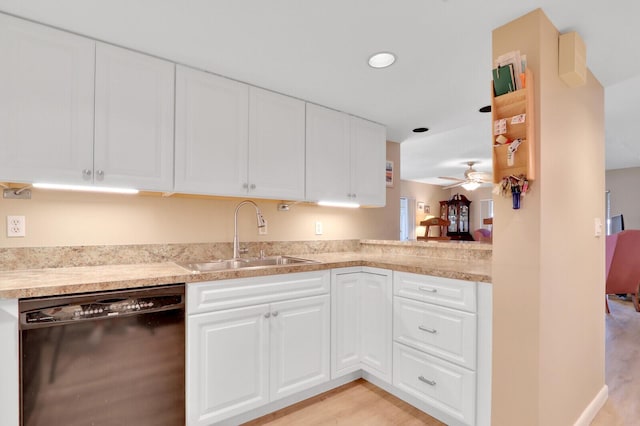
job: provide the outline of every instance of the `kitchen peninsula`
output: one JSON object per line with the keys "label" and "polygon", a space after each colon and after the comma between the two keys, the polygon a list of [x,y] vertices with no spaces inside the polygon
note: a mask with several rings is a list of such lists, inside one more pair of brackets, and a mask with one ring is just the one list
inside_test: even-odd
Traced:
{"label": "kitchen peninsula", "polygon": [[[325,338],[316,337],[323,345],[322,369],[315,382],[295,387],[236,408],[213,410],[192,401],[201,401],[200,388],[211,384],[194,383],[194,375],[203,359],[193,340],[187,343],[187,365],[192,365],[194,373],[187,377],[187,425],[236,424],[288,405],[361,377],[448,423],[464,425],[489,424],[491,361],[491,245],[471,242],[414,242],[349,240],[343,241],[267,242],[248,243],[250,257],[259,253],[292,255],[315,261],[311,263],[248,268],[194,274],[175,263],[216,258],[228,258],[231,250],[229,243],[195,244],[1,249],[4,260],[0,274],[0,308],[4,309],[2,332],[15,335],[17,324],[17,299],[110,290],[158,286],[187,282],[187,329],[206,326],[206,318],[238,309],[217,310],[202,304],[214,300],[221,288],[245,287],[249,293],[254,287],[262,294],[275,283],[292,295],[298,284],[314,279],[322,286],[301,298],[279,302],[292,297],[273,293],[268,306],[278,306],[297,301],[319,300],[322,307]],[[424,328],[430,317],[442,328],[442,334],[455,333],[442,341],[415,334],[412,323]],[[3,398],[12,392],[17,393],[17,384],[5,381],[1,390],[3,416],[11,415],[16,397]],[[374,336],[375,343],[367,341],[358,347],[354,362],[348,342],[361,342],[359,334]],[[5,367],[16,362],[14,349],[7,345],[0,356]],[[423,378],[424,371],[448,371],[437,379]],[[358,312],[363,317],[350,323],[349,312]],[[375,322],[374,334],[367,333],[366,325]],[[287,311],[280,309],[279,321],[285,321]],[[13,417],[1,418],[3,424],[12,424]],[[457,387],[460,393],[453,396],[446,393]],[[449,390],[444,392],[430,389],[442,386]],[[13,320],[9,306],[16,305]],[[420,385],[427,389],[416,389],[416,376]],[[110,259],[106,266],[100,259]]]}

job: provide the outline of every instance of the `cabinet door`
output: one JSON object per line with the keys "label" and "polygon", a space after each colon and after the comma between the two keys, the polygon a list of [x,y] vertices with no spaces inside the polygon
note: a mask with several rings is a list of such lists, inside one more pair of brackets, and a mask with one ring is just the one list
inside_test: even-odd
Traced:
{"label": "cabinet door", "polygon": [[351,117],[351,187],[354,198],[360,205],[377,206],[384,206],[386,202],[385,166],[386,152],[386,131],[385,127],[375,123],[355,117]]}
{"label": "cabinet door", "polygon": [[248,118],[248,85],[178,65],[176,72],[175,192],[243,196],[247,194]]}
{"label": "cabinet door", "polygon": [[349,116],[343,113],[312,104],[307,104],[306,113],[307,118],[306,127],[306,200],[311,201],[352,201],[350,186],[350,179]]}
{"label": "cabinet door", "polygon": [[249,188],[248,195],[269,198],[296,200],[303,200],[305,187],[305,105],[303,101],[258,88],[250,87],[249,136],[249,172],[248,176]]}
{"label": "cabinet door", "polygon": [[171,191],[173,186],[173,150],[174,64],[163,60],[98,42],[96,53],[95,153],[94,184],[106,186],[123,186],[156,191]]}
{"label": "cabinet door", "polygon": [[332,379],[360,369],[360,286],[361,272],[333,274],[331,286],[332,304],[332,321],[331,325],[332,331],[331,337],[332,349]]}
{"label": "cabinet door", "polygon": [[392,367],[391,361],[392,357],[392,283],[390,274],[379,274],[363,272],[361,276],[360,297],[360,346],[361,360],[364,370],[390,383]]}
{"label": "cabinet door", "polygon": [[188,321],[187,370],[187,417],[189,425],[207,425],[241,413],[269,402],[269,318],[269,305],[262,305],[189,316]]}
{"label": "cabinet door", "polygon": [[328,381],[330,376],[330,295],[323,295],[314,297],[281,302],[271,304],[271,357],[270,396],[272,401]]}
{"label": "cabinet door", "polygon": [[95,43],[87,39],[4,15],[0,16],[0,129],[0,181],[29,182],[48,182],[78,184],[90,179],[90,175],[83,175],[83,169],[90,171],[93,167],[93,143],[94,65]]}

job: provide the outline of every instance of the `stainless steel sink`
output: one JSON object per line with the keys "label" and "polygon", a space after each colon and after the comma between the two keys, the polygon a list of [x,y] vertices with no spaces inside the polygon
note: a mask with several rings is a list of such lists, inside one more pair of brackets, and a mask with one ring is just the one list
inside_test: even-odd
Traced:
{"label": "stainless steel sink", "polygon": [[194,262],[178,263],[178,265],[194,273],[203,272],[209,272],[225,270],[252,268],[281,265],[312,264],[317,262],[312,260],[287,256],[268,256],[270,257],[241,259],[219,260],[199,262]]}

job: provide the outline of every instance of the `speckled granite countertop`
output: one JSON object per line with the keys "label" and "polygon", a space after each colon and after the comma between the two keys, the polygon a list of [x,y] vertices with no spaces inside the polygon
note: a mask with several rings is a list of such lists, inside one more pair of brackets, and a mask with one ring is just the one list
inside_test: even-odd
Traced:
{"label": "speckled granite countertop", "polygon": [[90,266],[36,269],[0,272],[0,298],[26,298],[152,286],[177,283],[187,283],[308,271],[357,266],[366,266],[473,281],[490,282],[490,263],[485,260],[460,262],[453,260],[424,258],[419,256],[395,255],[382,255],[354,252],[350,253],[331,253],[310,255],[305,257],[321,262],[314,264],[288,265],[238,269],[194,274],[172,262],[143,264]]}

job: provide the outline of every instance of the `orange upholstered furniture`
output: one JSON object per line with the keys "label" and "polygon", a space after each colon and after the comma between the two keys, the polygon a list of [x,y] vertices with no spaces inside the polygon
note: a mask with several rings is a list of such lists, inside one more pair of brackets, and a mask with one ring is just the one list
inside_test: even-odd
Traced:
{"label": "orange upholstered furniture", "polygon": [[[638,294],[640,283],[640,230],[626,230],[619,233],[611,235],[606,237],[606,294],[631,294],[635,309],[640,313],[640,307],[638,303]],[[609,314],[609,307],[605,297],[606,310]]]}

